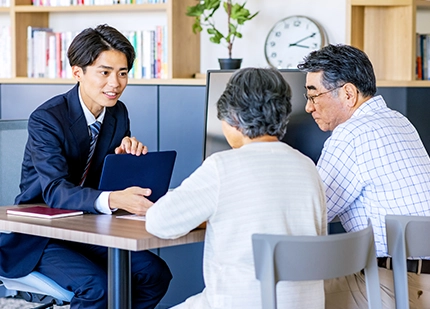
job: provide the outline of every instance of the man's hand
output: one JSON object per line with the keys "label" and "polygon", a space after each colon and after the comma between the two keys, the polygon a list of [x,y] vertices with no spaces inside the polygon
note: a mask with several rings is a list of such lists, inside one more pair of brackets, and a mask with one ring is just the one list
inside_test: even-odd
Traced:
{"label": "man's hand", "polygon": [[141,216],[146,214],[146,211],[154,204],[145,197],[148,196],[152,193],[150,189],[148,189],[137,187],[130,187],[124,190],[116,191],[111,192],[109,196],[109,207],[112,209],[122,209],[134,214]]}
{"label": "man's hand", "polygon": [[140,142],[134,137],[124,137],[122,140],[121,145],[116,148],[115,150],[115,154],[123,154],[127,153],[128,154],[132,154],[138,156],[142,154],[146,154],[148,151],[147,147]]}

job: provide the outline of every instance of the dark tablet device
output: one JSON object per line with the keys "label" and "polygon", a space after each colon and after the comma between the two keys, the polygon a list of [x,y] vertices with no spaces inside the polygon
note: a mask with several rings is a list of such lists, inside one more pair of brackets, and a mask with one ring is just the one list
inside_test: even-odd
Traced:
{"label": "dark tablet device", "polygon": [[148,199],[155,202],[168,191],[175,161],[176,157],[176,151],[162,151],[158,152],[149,152],[145,155],[137,156],[129,154],[111,154],[106,156],[99,185],[99,190],[108,191],[122,190],[132,186],[138,186],[144,188],[150,188],[152,192]]}

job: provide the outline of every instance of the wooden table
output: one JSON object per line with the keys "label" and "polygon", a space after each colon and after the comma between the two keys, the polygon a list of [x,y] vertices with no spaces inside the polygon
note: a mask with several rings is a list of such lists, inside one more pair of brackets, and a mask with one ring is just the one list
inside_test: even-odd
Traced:
{"label": "wooden table", "polygon": [[55,219],[41,219],[19,216],[7,215],[6,210],[10,208],[15,208],[19,206],[5,206],[0,208],[0,230],[65,240],[108,247],[108,309],[122,309],[131,308],[130,252],[192,243],[204,241],[205,229],[197,229],[182,237],[172,240],[164,240],[149,234],[146,230],[144,221],[132,220],[117,218],[120,212],[110,215],[99,215],[87,214],[78,216]]}

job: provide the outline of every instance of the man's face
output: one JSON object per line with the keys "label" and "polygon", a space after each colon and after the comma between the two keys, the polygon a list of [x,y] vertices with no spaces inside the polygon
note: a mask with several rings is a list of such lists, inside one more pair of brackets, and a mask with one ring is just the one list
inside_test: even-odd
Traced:
{"label": "man's face", "polygon": [[316,72],[314,73],[307,73],[306,82],[306,87],[308,99],[305,109],[307,113],[310,113],[319,127],[323,131],[333,131],[335,127],[349,119],[350,115],[350,109],[346,106],[344,86],[333,89],[327,89],[321,84],[322,72]]}
{"label": "man's face", "polygon": [[80,93],[85,104],[96,118],[98,116],[104,107],[110,107],[115,105],[120,97],[126,86],[128,81],[128,74],[127,59],[124,53],[115,50],[109,50],[101,53],[92,65],[86,67],[85,74],[81,67],[75,66],[72,67],[73,75],[76,80],[80,82]]}

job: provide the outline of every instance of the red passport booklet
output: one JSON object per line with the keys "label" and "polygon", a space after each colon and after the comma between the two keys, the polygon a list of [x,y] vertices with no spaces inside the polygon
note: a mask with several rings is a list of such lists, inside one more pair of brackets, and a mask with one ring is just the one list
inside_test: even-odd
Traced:
{"label": "red passport booklet", "polygon": [[79,215],[83,215],[83,211],[71,210],[53,208],[41,206],[33,206],[31,207],[26,207],[11,209],[7,209],[7,214],[14,215],[42,218],[50,219],[66,217]]}

